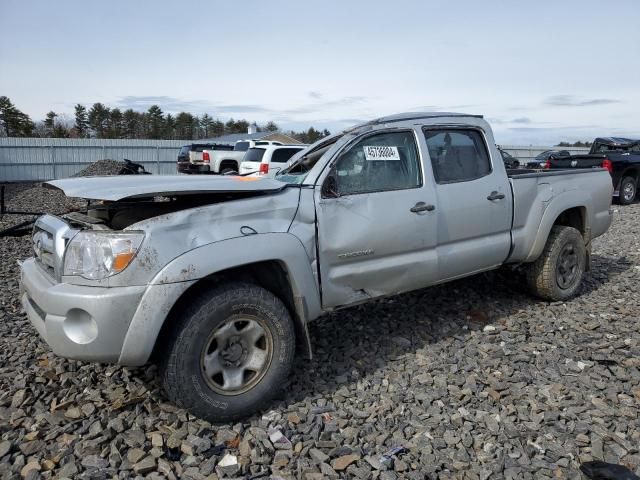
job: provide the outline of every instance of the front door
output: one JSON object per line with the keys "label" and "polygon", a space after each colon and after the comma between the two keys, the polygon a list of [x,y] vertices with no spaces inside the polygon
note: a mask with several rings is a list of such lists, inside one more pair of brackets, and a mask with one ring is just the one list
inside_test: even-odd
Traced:
{"label": "front door", "polygon": [[440,279],[445,280],[492,268],[503,263],[509,253],[511,244],[512,196],[508,178],[500,157],[492,161],[483,132],[479,129],[447,127],[424,127],[423,132],[430,158],[437,195],[436,201],[438,209],[437,230],[437,253]]}
{"label": "front door", "polygon": [[416,140],[416,131],[411,130],[385,130],[367,134],[357,139],[343,150],[332,164],[330,174],[315,194],[317,219],[319,257],[323,307],[329,308],[354,304],[371,298],[419,288],[437,280],[435,191],[424,182],[424,170]]}

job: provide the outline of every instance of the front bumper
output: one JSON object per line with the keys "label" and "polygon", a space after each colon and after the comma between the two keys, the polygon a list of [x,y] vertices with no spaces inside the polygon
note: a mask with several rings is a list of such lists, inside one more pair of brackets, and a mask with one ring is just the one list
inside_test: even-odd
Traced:
{"label": "front bumper", "polygon": [[118,362],[129,326],[147,286],[109,287],[92,287],[53,282],[32,257],[21,264],[21,299],[22,305],[29,319],[41,336],[57,355],[74,359],[113,363]]}

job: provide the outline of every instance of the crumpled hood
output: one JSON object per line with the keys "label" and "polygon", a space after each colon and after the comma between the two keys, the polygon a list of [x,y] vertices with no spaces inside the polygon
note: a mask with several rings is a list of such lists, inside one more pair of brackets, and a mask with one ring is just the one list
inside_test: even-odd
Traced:
{"label": "crumpled hood", "polygon": [[114,201],[154,196],[168,196],[191,195],[214,193],[251,192],[278,192],[285,188],[286,184],[269,178],[255,177],[199,175],[122,175],[107,177],[81,177],[50,181],[44,184],[49,187],[62,190],[67,197],[74,197],[88,199]]}

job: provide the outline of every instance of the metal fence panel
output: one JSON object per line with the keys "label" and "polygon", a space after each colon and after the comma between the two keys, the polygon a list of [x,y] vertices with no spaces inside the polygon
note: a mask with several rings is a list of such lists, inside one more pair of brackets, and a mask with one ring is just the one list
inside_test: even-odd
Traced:
{"label": "metal fence panel", "polygon": [[175,174],[177,155],[180,147],[190,141],[176,140],[66,139],[42,138],[0,138],[0,182],[12,182],[43,181],[68,177],[78,172],[95,161],[106,159],[121,160],[125,158],[144,165],[145,169],[155,174]]}
{"label": "metal fence panel", "polygon": [[518,159],[523,163],[532,159],[541,153],[548,150],[566,150],[573,154],[585,154],[589,152],[590,148],[576,147],[562,147],[540,146],[523,146],[501,145],[502,149]]}
{"label": "metal fence panel", "polygon": [[[106,159],[121,160],[125,158],[137,163],[141,163],[149,173],[165,175],[175,173],[177,155],[180,147],[190,142],[186,140],[139,140],[117,139],[68,139],[46,138],[10,138],[0,138],[0,182],[14,182],[43,181],[68,177],[78,172],[95,161]],[[502,148],[517,158],[523,163],[546,150],[559,149],[560,147],[502,145]],[[587,148],[563,148],[574,154],[587,153]]]}

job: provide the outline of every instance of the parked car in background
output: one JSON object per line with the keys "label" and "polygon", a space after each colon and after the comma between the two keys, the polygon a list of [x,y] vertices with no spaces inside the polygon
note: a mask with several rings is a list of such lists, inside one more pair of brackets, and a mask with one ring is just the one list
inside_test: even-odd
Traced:
{"label": "parked car in background", "polygon": [[260,410],[286,382],[297,352],[311,355],[309,322],[328,312],[383,297],[435,285],[511,264],[523,266],[531,293],[545,300],[565,301],[578,293],[585,272],[589,269],[592,240],[606,232],[612,220],[610,177],[604,170],[546,171],[506,170],[494,143],[490,125],[479,116],[434,112],[393,114],[324,138],[297,155],[290,165],[273,178],[224,176],[204,179],[190,176],[139,176],[75,178],[47,182],[68,196],[100,201],[87,203],[86,211],[59,216],[43,215],[33,229],[34,257],[21,262],[21,303],[30,321],[56,354],[71,358],[136,366],[157,359],[168,397],[198,417],[217,422],[239,419]]}
{"label": "parked car in background", "polygon": [[498,149],[501,155],[506,168],[511,169],[520,167],[520,163],[519,159],[518,159],[499,147],[498,148]]}
{"label": "parked car in background", "polygon": [[545,168],[547,161],[551,158],[561,158],[570,156],[572,154],[566,150],[548,150],[539,154],[533,159],[527,161],[525,166],[528,168]]}
{"label": "parked car in background", "polygon": [[288,161],[297,153],[307,148],[307,145],[270,145],[266,146],[258,146],[248,149],[240,166],[239,174],[250,175],[266,175],[272,177],[280,170],[287,166]]}
{"label": "parked car in background", "polygon": [[204,168],[208,168],[207,173],[218,174],[238,173],[240,170],[240,164],[248,150],[257,146],[282,145],[282,142],[272,141],[264,141],[242,140],[235,143],[233,151],[205,150],[202,153],[202,157],[199,161],[193,162],[204,166]]}
{"label": "parked car in background", "polygon": [[553,169],[574,168],[606,168],[611,175],[614,189],[613,195],[620,204],[625,205],[632,203],[636,199],[640,177],[640,140],[617,137],[600,137],[595,139],[588,154],[580,155],[573,155],[562,157],[553,157],[549,159],[546,166]]}
{"label": "parked car in background", "polygon": [[188,144],[181,147],[178,154],[177,161],[177,173],[208,173],[209,170],[207,165],[194,161],[202,158],[202,152],[205,150],[212,150],[233,151],[235,146],[228,144],[206,143],[200,144]]}

